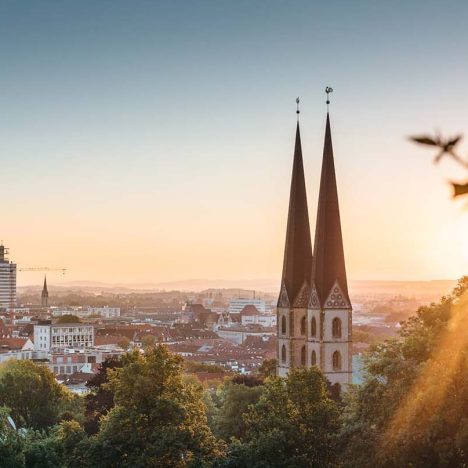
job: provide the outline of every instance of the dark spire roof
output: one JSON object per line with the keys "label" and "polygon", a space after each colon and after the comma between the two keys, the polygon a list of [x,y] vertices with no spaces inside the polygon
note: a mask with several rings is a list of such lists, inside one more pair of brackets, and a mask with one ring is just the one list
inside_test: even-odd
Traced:
{"label": "dark spire roof", "polygon": [[297,125],[294,156],[291,184],[286,239],[282,278],[291,306],[304,283],[309,281],[310,272],[312,265],[312,251],[307,202],[306,189],[303,162],[300,136],[299,123]]}
{"label": "dark spire roof", "polygon": [[312,282],[316,288],[322,308],[333,286],[337,281],[346,299],[350,304],[348,293],[344,254],[340,218],[334,160],[329,116],[327,112],[326,130],[325,134],[322,167],[316,226],[312,272]]}
{"label": "dark spire roof", "polygon": [[44,283],[42,293],[42,297],[48,296],[47,282],[46,277],[45,275],[44,279]]}

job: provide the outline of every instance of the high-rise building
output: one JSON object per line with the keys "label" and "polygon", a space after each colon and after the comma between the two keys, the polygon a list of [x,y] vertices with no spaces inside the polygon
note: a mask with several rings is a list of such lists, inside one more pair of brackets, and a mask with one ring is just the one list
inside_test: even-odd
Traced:
{"label": "high-rise building", "polygon": [[329,115],[327,115],[313,255],[311,243],[305,182],[299,126],[297,125],[287,229],[281,289],[278,301],[278,351],[278,374],[283,377],[292,367],[317,365],[332,384],[345,385],[351,383],[352,375],[351,347],[352,343],[352,309],[348,292],[335,171]]}
{"label": "high-rise building", "polygon": [[7,248],[0,244],[0,309],[7,309],[16,306],[16,264],[8,260],[6,256],[8,252]]}

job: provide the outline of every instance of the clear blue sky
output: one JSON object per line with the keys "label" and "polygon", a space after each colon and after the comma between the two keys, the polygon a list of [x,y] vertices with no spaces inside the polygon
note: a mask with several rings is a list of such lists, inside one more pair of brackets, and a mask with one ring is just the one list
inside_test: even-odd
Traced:
{"label": "clear blue sky", "polygon": [[[436,168],[430,164],[431,155],[405,141],[407,135],[439,128],[449,133],[468,130],[468,31],[468,3],[460,1],[327,1],[34,1],[0,1],[0,235],[16,260],[26,267],[49,263],[70,268],[70,279],[157,281],[198,277],[252,278],[280,276],[295,121],[295,97],[302,96],[301,120],[312,224],[315,216],[325,112],[324,85],[333,85],[332,121],[349,277],[355,278],[442,278],[462,275],[468,260],[466,233],[468,214],[450,200],[446,179],[453,167]],[[23,276],[18,282],[41,282],[37,276]]]}

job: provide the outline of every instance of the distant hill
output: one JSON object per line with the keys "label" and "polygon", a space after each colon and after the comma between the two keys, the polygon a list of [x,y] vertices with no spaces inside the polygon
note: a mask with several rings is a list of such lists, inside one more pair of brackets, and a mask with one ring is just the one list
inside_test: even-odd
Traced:
{"label": "distant hill", "polygon": [[[234,296],[237,290],[243,296],[253,294],[253,290],[277,295],[279,287],[279,279],[226,280],[218,279],[191,279],[185,280],[156,283],[110,283],[90,281],[74,281],[51,283],[49,287],[56,291],[81,291],[91,293],[98,293],[102,291],[122,294],[134,292],[181,291],[194,292],[224,290],[230,290]],[[351,297],[365,296],[388,297],[397,296],[416,297],[428,300],[436,300],[451,291],[456,283],[456,280],[410,281],[385,281],[363,280],[350,280],[349,285]],[[18,292],[34,291],[42,289],[42,285],[18,286]]]}

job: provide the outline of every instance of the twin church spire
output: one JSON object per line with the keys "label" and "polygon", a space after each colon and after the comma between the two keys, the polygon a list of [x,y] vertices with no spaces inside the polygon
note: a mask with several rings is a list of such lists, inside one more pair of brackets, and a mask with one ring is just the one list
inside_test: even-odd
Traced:
{"label": "twin church spire", "polygon": [[315,234],[314,248],[312,249],[305,179],[301,144],[299,122],[297,124],[293,166],[291,182],[287,229],[282,278],[282,289],[278,303],[279,307],[293,306],[298,299],[298,295],[302,295],[305,288],[316,293],[321,306],[326,306],[326,301],[334,286],[339,285],[341,300],[338,305],[350,304],[348,293],[341,226],[329,115],[327,111],[326,125],[319,196]]}
{"label": "twin church spire", "polygon": [[[315,232],[315,242],[312,250],[305,179],[299,125],[297,125],[287,227],[281,288],[277,310],[278,342],[277,356],[278,360],[277,372],[279,376],[285,376],[291,368],[302,366],[317,366],[332,385],[345,386],[352,382],[352,311],[348,293],[338,197],[331,132],[330,119],[327,114],[321,176]],[[326,88],[327,96],[331,89]]]}

